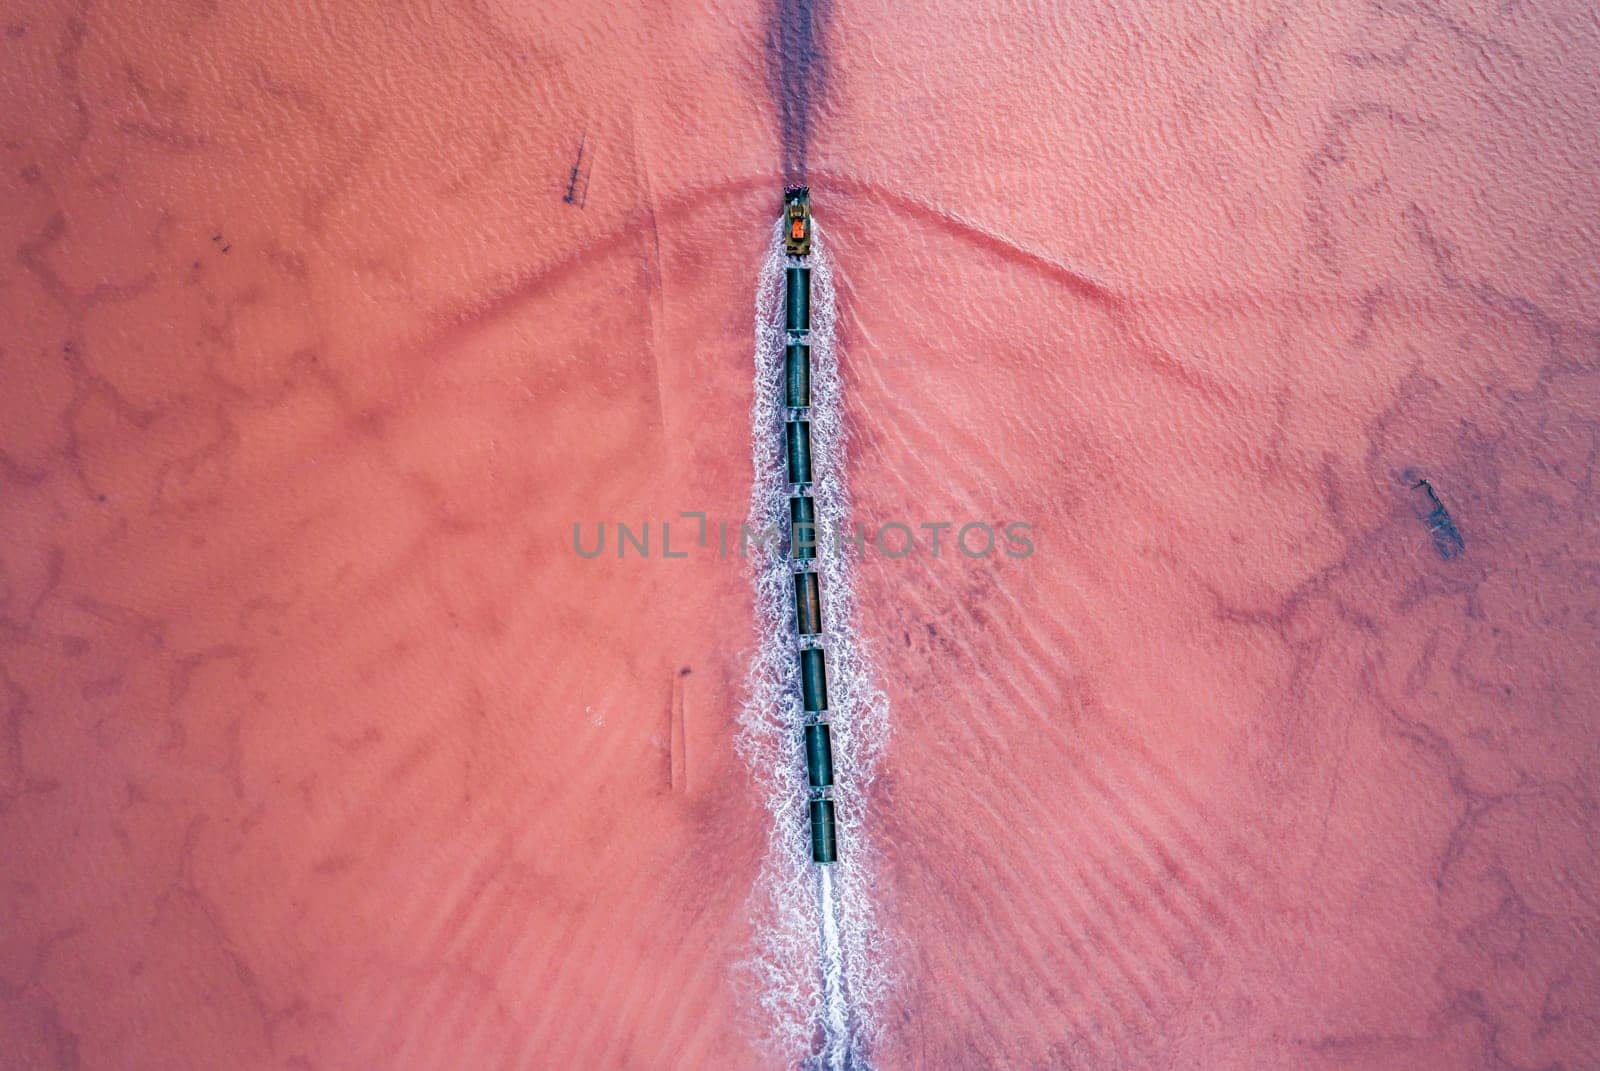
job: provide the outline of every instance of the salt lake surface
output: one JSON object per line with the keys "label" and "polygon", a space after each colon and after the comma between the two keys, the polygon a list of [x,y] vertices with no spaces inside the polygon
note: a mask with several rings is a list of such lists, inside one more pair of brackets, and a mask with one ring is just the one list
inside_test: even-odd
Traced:
{"label": "salt lake surface", "polygon": [[[886,701],[887,735],[865,796],[877,1031],[861,1055],[876,1068],[1580,1068],[1600,1044],[1596,884],[1596,525],[1600,24],[1583,4],[1041,5],[675,3],[629,12],[576,3],[257,7],[39,2],[6,17],[0,430],[0,1063],[16,1067],[767,1068],[815,1046],[758,970],[773,814],[738,740],[763,619],[748,565],[717,546],[752,506],[753,303],[783,185],[804,170],[830,259],[850,514],[873,529],[905,523],[916,546],[855,562],[853,624]],[[1027,523],[1033,554],[966,556],[951,540],[966,523]],[[651,526],[650,555],[616,556],[617,523]],[[591,559],[572,540],[604,522],[609,544]],[[807,78],[774,76],[772,56],[799,52]]]}

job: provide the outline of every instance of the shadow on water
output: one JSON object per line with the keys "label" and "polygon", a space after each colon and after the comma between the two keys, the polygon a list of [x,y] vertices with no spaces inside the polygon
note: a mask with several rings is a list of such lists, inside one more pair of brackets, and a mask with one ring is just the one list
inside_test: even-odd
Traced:
{"label": "shadow on water", "polygon": [[769,13],[767,40],[768,89],[777,110],[783,147],[785,176],[788,182],[802,184],[806,181],[806,165],[812,121],[818,110],[826,88],[826,58],[824,36],[833,0],[773,0]]}

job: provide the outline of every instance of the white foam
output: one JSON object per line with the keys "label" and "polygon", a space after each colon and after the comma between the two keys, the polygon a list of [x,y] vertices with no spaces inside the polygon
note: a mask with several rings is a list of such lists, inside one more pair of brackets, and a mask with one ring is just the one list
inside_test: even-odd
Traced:
{"label": "white foam", "polygon": [[[752,569],[759,643],[749,671],[738,744],[772,817],[770,840],[756,890],[757,950],[750,963],[774,1049],[787,1065],[863,1069],[880,1027],[878,1013],[888,982],[888,950],[872,916],[872,849],[866,822],[867,793],[888,729],[888,703],[874,684],[867,644],[854,629],[854,560],[830,548],[832,533],[846,531],[849,503],[844,476],[846,440],[836,345],[836,294],[832,267],[820,228],[814,225],[811,264],[811,429],[821,588],[834,766],[838,863],[820,868],[811,862],[801,710],[789,564],[777,553],[753,555]],[[783,220],[779,218],[759,277],[756,296],[752,454],[754,473],[749,521],[752,530],[787,529],[789,495],[783,446]]]}
{"label": "white foam", "polygon": [[831,1071],[843,1071],[849,1054],[850,1032],[849,1028],[850,1012],[846,995],[843,945],[838,924],[831,867],[819,867],[818,901],[821,919],[825,1041],[821,1056]]}

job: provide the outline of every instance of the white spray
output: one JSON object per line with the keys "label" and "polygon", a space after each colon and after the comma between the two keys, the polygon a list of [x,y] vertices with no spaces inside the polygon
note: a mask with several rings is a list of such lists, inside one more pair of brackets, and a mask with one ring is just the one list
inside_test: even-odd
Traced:
{"label": "white spray", "polygon": [[[887,701],[874,684],[866,642],[854,632],[853,561],[834,539],[847,534],[849,509],[844,478],[845,438],[836,347],[836,304],[832,268],[821,231],[813,219],[811,269],[811,428],[819,565],[834,767],[838,862],[826,867],[812,864],[790,564],[779,554],[752,550],[759,643],[748,674],[739,745],[772,814],[771,834],[757,889],[758,947],[751,965],[773,1044],[787,1064],[839,1071],[864,1067],[879,1026],[877,1015],[888,981],[885,941],[872,921],[872,853],[865,820],[865,800],[888,727]],[[756,291],[752,453],[754,473],[749,525],[752,532],[783,531],[789,523],[783,435],[783,269],[782,218],[776,223]]]}

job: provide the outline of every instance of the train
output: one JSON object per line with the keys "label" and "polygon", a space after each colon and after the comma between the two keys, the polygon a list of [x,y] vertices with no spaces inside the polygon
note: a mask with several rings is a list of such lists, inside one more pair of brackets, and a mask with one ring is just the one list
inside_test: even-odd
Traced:
{"label": "train", "polygon": [[792,570],[801,707],[803,712],[802,743],[806,768],[812,861],[820,866],[837,862],[838,854],[834,798],[834,776],[823,626],[822,594],[817,566],[817,532],[811,447],[810,304],[810,266],[805,262],[813,250],[809,189],[801,185],[785,188],[783,216],[785,255],[790,259],[785,268],[784,448],[790,495],[790,533],[788,555]]}

